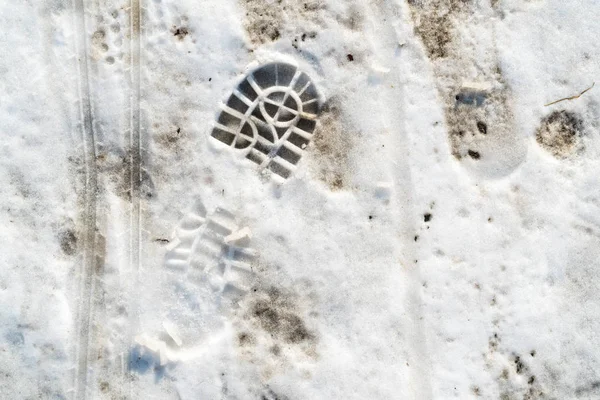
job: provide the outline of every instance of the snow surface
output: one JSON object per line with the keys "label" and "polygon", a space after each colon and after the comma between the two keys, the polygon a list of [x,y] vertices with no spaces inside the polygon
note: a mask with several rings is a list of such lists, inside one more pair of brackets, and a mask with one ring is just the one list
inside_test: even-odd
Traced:
{"label": "snow surface", "polygon": [[[593,88],[580,97],[546,106],[550,102],[579,94],[600,77],[600,4],[595,0],[309,0],[11,1],[0,3],[0,187],[0,241],[5,246],[0,259],[0,399],[600,399],[600,284],[599,99],[600,88]],[[210,136],[221,107],[248,73],[270,62],[292,64],[312,78],[323,106],[313,138],[288,180],[278,179]]]}

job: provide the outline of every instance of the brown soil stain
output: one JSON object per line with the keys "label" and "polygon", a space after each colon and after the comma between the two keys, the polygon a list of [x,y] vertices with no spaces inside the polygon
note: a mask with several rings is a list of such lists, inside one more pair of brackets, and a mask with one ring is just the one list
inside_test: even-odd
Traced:
{"label": "brown soil stain", "polygon": [[566,158],[572,155],[579,150],[582,149],[581,138],[583,134],[583,122],[580,116],[576,113],[564,110],[553,112],[542,120],[540,126],[537,130],[536,135],[536,142],[543,148],[557,158]]}
{"label": "brown soil stain", "polygon": [[294,0],[241,0],[241,4],[245,10],[245,17],[244,26],[251,43],[255,45],[260,45],[283,39],[288,39],[292,41],[292,46],[298,49],[299,44],[307,39],[314,39],[320,29],[327,26],[332,19],[344,27],[354,31],[360,31],[364,25],[364,14],[356,1],[346,0],[342,6],[332,10],[328,8],[324,2],[317,0],[298,1]]}
{"label": "brown soil stain", "polygon": [[171,31],[173,35],[177,40],[182,41],[190,34],[190,32],[188,28],[184,26],[173,26],[171,30]]}
{"label": "brown soil stain", "polygon": [[421,39],[431,59],[447,57],[449,53],[449,48],[456,38],[455,33],[455,26],[460,15],[468,13],[472,4],[472,0],[408,0],[415,26],[415,32]]}
{"label": "brown soil stain", "polygon": [[[241,4],[245,10],[245,17],[244,26],[251,43],[255,45],[259,45],[275,41],[283,37],[292,36],[299,33],[301,31],[307,33],[317,25],[321,23],[319,15],[325,10],[325,6],[320,1],[312,0],[305,1],[285,0],[277,0],[273,1],[265,0],[241,0]],[[350,20],[349,23],[357,23]]]}
{"label": "brown soil stain", "polygon": [[[154,135],[154,139],[156,144],[163,150],[168,152],[178,154],[184,151],[187,142],[189,138],[187,133],[183,131],[181,127],[177,126],[170,127],[161,129],[157,129],[158,132]],[[155,128],[161,128],[160,124],[155,124]]]}
{"label": "brown soil stain", "polygon": [[294,306],[276,287],[271,287],[266,290],[252,302],[249,312],[259,327],[270,335],[283,343],[296,344],[309,341],[314,340],[314,336],[307,328],[301,317],[297,314]]}
{"label": "brown soil stain", "polygon": [[354,144],[357,134],[347,127],[344,122],[344,117],[339,99],[334,97],[325,103],[322,109],[313,140],[309,147],[311,155],[308,157],[311,163],[311,168],[314,172],[317,178],[326,184],[332,191],[336,191],[345,189],[349,186],[352,169],[351,159],[350,154]]}
{"label": "brown soil stain", "polygon": [[[143,156],[130,149],[123,149],[112,147],[98,152],[96,159],[99,181],[104,181],[103,189],[109,191],[120,197],[127,202],[132,202],[132,196],[133,183],[139,184],[133,180],[137,178],[132,175],[132,165],[142,165],[142,160]],[[140,195],[144,198],[148,199],[154,197],[154,183],[149,173],[145,168],[141,168],[140,171],[139,183]]]}
{"label": "brown soil stain", "polygon": [[[534,349],[524,354],[507,351],[502,344],[502,336],[498,333],[494,333],[489,339],[488,351],[484,355],[488,368],[494,370],[497,375],[495,379],[500,392],[499,398],[503,400],[538,400],[552,398],[554,397],[549,395],[549,390],[541,382],[543,379],[535,375],[532,370],[534,365],[538,363],[539,353]],[[491,394],[487,392],[486,388],[476,387],[475,394],[484,398],[489,398]]]}
{"label": "brown soil stain", "polygon": [[257,284],[249,292],[242,301],[234,319],[234,324],[237,330],[237,342],[241,357],[253,364],[258,365],[264,378],[268,378],[291,366],[290,359],[296,360],[300,357],[308,362],[318,359],[317,347],[319,342],[318,332],[310,328],[310,319],[312,315],[309,311],[313,300],[310,294],[298,293],[295,290],[279,286]]}
{"label": "brown soil stain", "polygon": [[64,254],[69,255],[74,255],[77,251],[78,247],[78,243],[77,232],[71,227],[67,227],[60,232],[58,236],[60,247]]}

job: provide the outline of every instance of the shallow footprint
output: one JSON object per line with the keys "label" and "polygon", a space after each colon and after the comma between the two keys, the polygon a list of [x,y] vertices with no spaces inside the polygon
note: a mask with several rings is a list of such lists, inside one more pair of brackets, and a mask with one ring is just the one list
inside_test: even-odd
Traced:
{"label": "shallow footprint", "polygon": [[165,265],[167,269],[178,275],[180,280],[197,285],[207,285],[220,296],[233,297],[244,293],[248,290],[254,275],[251,264],[256,257],[256,252],[249,247],[251,234],[248,227],[239,227],[233,214],[222,208],[215,209],[212,213],[208,213],[200,201],[197,201],[194,207],[180,222],[176,230],[176,237],[165,257]]}
{"label": "shallow footprint", "polygon": [[237,308],[240,301],[256,282],[256,275],[252,268],[258,253],[250,247],[251,233],[249,227],[241,226],[233,214],[219,207],[208,213],[201,201],[197,201],[176,226],[174,237],[170,242],[164,261],[164,284],[156,303],[159,310],[153,311],[153,316],[161,316],[154,320],[162,322],[166,329],[156,327],[141,333],[136,339],[137,344],[161,359],[160,364],[179,362],[199,356],[227,337],[227,317]]}
{"label": "shallow footprint", "polygon": [[[508,175],[520,166],[526,158],[527,150],[525,139],[516,125],[512,102],[512,93],[503,75],[495,39],[493,26],[487,21],[471,18],[474,13],[491,13],[490,6],[470,1],[453,0],[449,1],[435,0],[428,2],[410,0],[409,4],[416,34],[421,40],[432,67],[438,92],[443,105],[451,154],[468,170],[475,175],[487,178],[496,178]],[[471,46],[460,45],[475,37],[479,40]]]}

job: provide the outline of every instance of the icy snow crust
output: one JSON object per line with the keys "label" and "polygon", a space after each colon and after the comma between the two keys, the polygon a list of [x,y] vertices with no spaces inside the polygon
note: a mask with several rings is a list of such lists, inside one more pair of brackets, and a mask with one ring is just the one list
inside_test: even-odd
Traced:
{"label": "icy snow crust", "polygon": [[[600,257],[599,126],[598,87],[578,98],[545,106],[552,101],[580,93],[600,77],[600,7],[595,0],[518,0],[296,1],[289,0],[123,1],[7,1],[0,4],[0,118],[3,134],[0,143],[0,237],[5,249],[0,255],[0,397],[8,399],[590,399],[600,398],[600,310],[598,269]],[[261,163],[248,159],[243,146],[216,140],[213,134],[226,103],[250,74],[268,63],[285,64],[311,78],[319,108],[304,116],[317,124],[284,156],[289,174],[282,176],[265,167],[279,154],[277,138],[264,142]],[[296,108],[278,95],[272,98],[292,120]]]}

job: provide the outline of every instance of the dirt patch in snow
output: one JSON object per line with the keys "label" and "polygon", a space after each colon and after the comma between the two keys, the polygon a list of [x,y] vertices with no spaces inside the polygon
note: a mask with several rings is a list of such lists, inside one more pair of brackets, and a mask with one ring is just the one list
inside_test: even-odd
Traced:
{"label": "dirt patch in snow", "polygon": [[[142,156],[128,149],[122,149],[115,147],[109,147],[98,152],[96,159],[96,163],[98,170],[99,179],[105,179],[105,184],[101,186],[112,192],[127,202],[131,202],[133,198],[131,193],[134,189],[132,177],[132,165],[140,165]],[[140,171],[140,193],[142,197],[148,199],[153,197],[155,193],[154,184],[148,172],[143,167]]]}
{"label": "dirt patch in snow", "polygon": [[77,241],[78,243],[77,235],[75,230],[71,228],[67,228],[59,233],[59,237],[60,247],[64,254],[69,255],[74,255],[77,251]]}
{"label": "dirt patch in snow", "polygon": [[[297,302],[298,298],[294,295],[274,286],[264,287],[257,286],[252,289],[247,301],[247,307],[245,313],[246,318],[251,321],[254,328],[264,332],[280,345],[290,345],[313,344],[317,341],[316,336],[307,326],[302,315],[303,313]],[[240,337],[241,341],[247,342],[251,342],[252,335],[247,333],[247,336]]]}
{"label": "dirt patch in snow", "polygon": [[448,56],[450,44],[455,40],[455,26],[458,22],[457,17],[464,13],[468,13],[473,0],[408,0],[415,25],[415,32],[421,39],[427,51],[430,58],[435,59]]}
{"label": "dirt patch in snow", "polygon": [[352,169],[350,154],[354,144],[356,133],[354,132],[342,122],[344,120],[340,102],[337,98],[333,98],[324,104],[313,140],[310,146],[312,149],[310,153],[311,166],[317,178],[326,184],[332,191],[342,190],[348,187]]}
{"label": "dirt patch in snow", "polygon": [[323,9],[321,2],[313,1],[275,0],[276,1],[260,0],[242,0],[241,3],[245,10],[246,19],[244,26],[250,40],[254,44],[258,45],[278,40],[283,34],[285,30],[291,29],[292,22],[301,26],[311,21],[316,21],[318,16],[319,11]]}
{"label": "dirt patch in snow", "polygon": [[274,285],[266,286],[260,284],[253,287],[244,299],[238,312],[235,324],[237,331],[237,341],[242,358],[260,367],[263,377],[269,377],[281,369],[287,368],[292,360],[303,359],[308,362],[318,359],[317,347],[319,340],[318,332],[310,326],[312,315],[309,311],[310,306],[310,296],[302,295],[293,290]]}
{"label": "dirt patch in snow", "polygon": [[577,114],[564,110],[553,112],[542,120],[541,124],[536,133],[536,139],[538,144],[557,158],[565,158],[571,155],[581,148],[581,138],[583,130],[583,124],[582,120]]}

